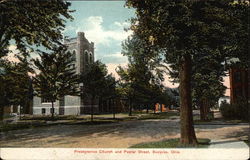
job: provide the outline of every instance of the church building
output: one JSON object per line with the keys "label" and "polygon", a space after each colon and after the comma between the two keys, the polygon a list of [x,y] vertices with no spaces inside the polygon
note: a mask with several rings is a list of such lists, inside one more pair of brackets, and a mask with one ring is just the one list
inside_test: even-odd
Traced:
{"label": "church building", "polygon": [[[68,50],[72,52],[74,57],[75,57],[75,64],[71,64],[76,67],[76,74],[80,74],[84,73],[89,66],[89,64],[93,63],[94,61],[94,44],[93,42],[89,42],[85,37],[84,32],[78,32],[76,37],[74,38],[64,39],[64,43],[68,48]],[[82,114],[87,113],[90,111],[91,105],[89,99],[85,97],[81,96],[65,96],[60,100],[55,102],[54,108],[55,110],[54,111],[55,115],[78,115]],[[51,114],[52,107],[50,102],[49,102],[42,98],[38,97],[34,96],[36,97],[33,97],[33,113],[34,115],[38,114],[42,114],[46,115]],[[95,112],[98,112],[98,105],[93,105]],[[81,85],[78,86],[81,87]]]}

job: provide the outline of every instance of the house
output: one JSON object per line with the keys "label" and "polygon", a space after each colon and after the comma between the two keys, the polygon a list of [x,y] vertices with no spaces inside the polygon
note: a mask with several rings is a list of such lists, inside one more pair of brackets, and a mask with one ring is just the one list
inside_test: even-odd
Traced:
{"label": "house", "polygon": [[230,100],[232,104],[236,103],[243,100],[250,102],[250,96],[249,98],[250,88],[250,69],[248,68],[238,67],[240,66],[234,65],[236,66],[232,66],[229,71],[230,87]]}
{"label": "house", "polygon": [[163,104],[156,103],[155,106],[155,111],[158,112],[168,112],[169,111],[169,107],[167,107]]}
{"label": "house", "polygon": [[225,97],[220,97],[218,101],[218,106],[220,107],[223,101],[224,102],[231,104],[230,103],[230,97],[228,96],[223,96]]}
{"label": "house", "polygon": [[[64,43],[68,48],[68,50],[72,52],[74,57],[75,57],[75,63],[73,64],[76,68],[76,74],[80,74],[84,73],[89,66],[89,64],[93,63],[94,61],[94,44],[93,42],[89,42],[85,37],[85,36],[84,32],[77,32],[77,37],[68,39],[64,39]],[[67,96],[69,95],[62,97],[62,99],[54,103],[54,113],[58,115],[79,115],[81,114],[90,112],[91,108],[91,104],[89,99],[87,97],[79,96]],[[33,97],[33,113],[34,115],[41,114],[46,115],[51,114],[52,106],[52,104],[45,99],[38,97],[34,96],[36,97]],[[97,104],[93,104],[94,110],[94,112],[98,112],[98,108],[99,109]]]}

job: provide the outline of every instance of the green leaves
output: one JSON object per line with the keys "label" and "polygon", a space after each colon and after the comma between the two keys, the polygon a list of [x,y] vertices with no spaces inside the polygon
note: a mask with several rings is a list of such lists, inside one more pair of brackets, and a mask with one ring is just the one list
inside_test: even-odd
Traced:
{"label": "green leaves", "polygon": [[2,107],[8,105],[19,105],[24,106],[26,102],[27,102],[31,99],[32,95],[31,79],[27,73],[32,71],[27,62],[22,61],[18,63],[11,62],[3,60],[0,61],[0,66],[4,71],[0,76],[0,107]]}
{"label": "green leaves", "polygon": [[5,44],[0,47],[0,57],[4,56],[5,51],[7,48],[11,40],[14,41],[18,49],[24,52],[29,48],[33,48],[34,45],[39,46],[44,46],[45,48],[52,49],[61,44],[60,40],[62,39],[62,31],[65,26],[64,23],[66,19],[74,19],[69,14],[70,10],[69,9],[70,3],[60,0],[43,1],[31,0],[27,3],[24,3],[18,0],[9,0],[0,2],[0,45]]}
{"label": "green leaves", "polygon": [[117,70],[116,70],[121,79],[120,80],[119,93],[124,97],[131,100],[134,104],[143,105],[151,105],[157,102],[159,102],[160,96],[162,92],[162,87],[161,82],[163,79],[163,71],[164,65],[160,64],[161,58],[160,52],[158,49],[151,45],[151,42],[146,41],[142,39],[136,35],[133,35],[123,42],[122,48],[122,54],[128,57],[129,62],[128,66],[123,68],[120,65]]}
{"label": "green leaves", "polygon": [[80,83],[84,84],[83,85],[83,91],[82,93],[86,96],[90,96],[93,98],[101,97],[104,98],[115,96],[115,88],[116,82],[114,78],[111,74],[108,74],[107,68],[105,64],[101,63],[100,61],[96,61],[88,66],[88,70],[82,75],[81,74]]}
{"label": "green leaves", "polygon": [[72,53],[67,51],[67,48],[64,46],[59,46],[53,53],[49,54],[44,52],[40,54],[40,59],[33,59],[34,65],[38,71],[39,73],[33,78],[34,88],[36,92],[36,94],[40,97],[42,97],[54,102],[55,101],[66,95],[75,95],[75,96],[79,95],[80,91],[79,84],[79,77],[76,73],[76,69],[73,64],[75,63]]}
{"label": "green leaves", "polygon": [[[178,76],[180,61],[183,55],[188,54],[192,56],[193,67],[192,76],[193,74],[192,82],[193,90],[196,90],[195,98],[201,98],[204,96],[210,96],[216,101],[219,96],[223,95],[225,88],[222,83],[221,78],[224,74],[225,67],[223,65],[224,61],[230,57],[236,57],[240,59],[240,63],[246,66],[249,64],[249,60],[247,56],[249,27],[246,16],[249,11],[249,5],[243,2],[236,3],[232,4],[227,1],[172,1],[158,0],[153,3],[149,0],[142,1],[128,1],[127,3],[132,7],[136,8],[137,18],[133,19],[132,24],[135,34],[146,41],[154,41],[154,46],[164,51],[165,56],[165,60],[169,63],[172,70],[171,75],[172,78],[177,78]],[[144,58],[150,55],[144,54]]]}

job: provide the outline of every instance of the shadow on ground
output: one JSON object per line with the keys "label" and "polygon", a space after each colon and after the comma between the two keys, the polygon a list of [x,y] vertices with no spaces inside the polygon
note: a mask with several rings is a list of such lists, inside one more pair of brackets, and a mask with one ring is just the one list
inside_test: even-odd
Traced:
{"label": "shadow on ground", "polygon": [[[177,135],[179,132],[179,126],[178,121],[172,120],[145,120],[143,121],[132,121],[115,123],[100,125],[59,125],[39,127],[20,130],[16,130],[5,132],[0,133],[1,135],[0,141],[1,147],[22,147],[32,143],[32,147],[41,147],[45,142],[47,146],[55,143],[64,145],[62,144],[76,143],[75,139],[73,139],[70,137],[82,139],[80,138],[86,139],[90,138],[106,136],[110,135],[115,136],[119,136],[123,138],[129,138],[158,137],[166,135],[166,134],[171,135]],[[21,143],[24,146],[20,146]]]}

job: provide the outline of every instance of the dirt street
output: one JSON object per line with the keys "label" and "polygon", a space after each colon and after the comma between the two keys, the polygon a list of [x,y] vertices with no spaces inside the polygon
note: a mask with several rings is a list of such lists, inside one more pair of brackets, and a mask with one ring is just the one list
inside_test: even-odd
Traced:
{"label": "dirt street", "polygon": [[[101,147],[102,148],[126,148],[132,145],[145,142],[162,140],[172,138],[179,138],[179,120],[177,119],[172,120],[164,119],[162,120],[151,120],[131,121],[107,124],[103,125],[61,125],[41,127],[36,128],[19,130],[0,133],[0,147],[66,147],[95,148]],[[233,139],[248,135],[249,125],[195,125],[197,138],[222,139]]]}

